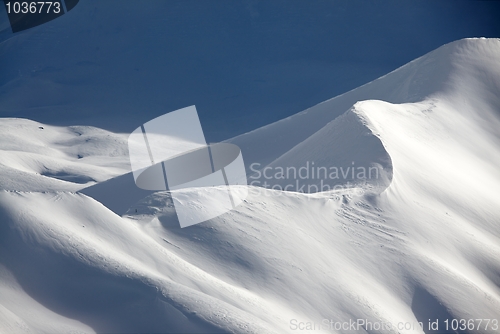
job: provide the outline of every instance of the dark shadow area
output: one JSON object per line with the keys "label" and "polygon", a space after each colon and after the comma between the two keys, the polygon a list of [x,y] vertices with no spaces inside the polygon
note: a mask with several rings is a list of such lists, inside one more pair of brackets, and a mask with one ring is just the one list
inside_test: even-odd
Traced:
{"label": "dark shadow area", "polygon": [[[414,293],[411,308],[417,320],[423,324],[423,329],[424,333],[464,333],[468,333],[468,331],[455,331],[451,329],[451,324],[454,317],[449,312],[444,305],[441,304],[438,299],[429,293],[428,291],[421,287],[417,287]],[[446,320],[448,320],[449,327],[446,331]]]}
{"label": "dark shadow area", "polygon": [[173,207],[168,211],[163,213],[162,215],[158,216],[158,220],[159,220],[163,228],[170,231],[171,230],[181,230],[180,223],[179,221],[174,207]]}
{"label": "dark shadow area", "polygon": [[74,183],[83,184],[85,184],[89,182],[94,182],[96,181],[92,178],[88,176],[84,175],[80,175],[70,174],[65,172],[61,172],[53,173],[48,172],[44,173],[41,173],[41,175],[57,179]]}
{"label": "dark shadow area", "polygon": [[125,174],[108,180],[83,189],[79,192],[93,198],[101,203],[109,209],[119,215],[123,214],[134,204],[145,197],[153,193],[153,191],[145,190],[138,188],[135,183],[132,172]]}

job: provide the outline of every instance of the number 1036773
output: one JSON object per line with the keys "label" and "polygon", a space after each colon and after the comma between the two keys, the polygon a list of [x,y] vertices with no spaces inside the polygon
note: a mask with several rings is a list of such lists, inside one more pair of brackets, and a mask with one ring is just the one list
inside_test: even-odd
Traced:
{"label": "number 1036773", "polygon": [[61,3],[56,1],[54,2],[11,2],[13,1],[7,2],[6,0],[5,6],[6,4],[7,13],[10,14],[12,13],[17,14],[41,14],[56,13],[56,14],[61,12]]}
{"label": "number 1036773", "polygon": [[499,323],[498,319],[456,319],[448,320],[448,319],[444,321],[444,326],[446,330],[454,330],[452,331],[461,330],[477,331],[486,330],[492,330],[496,332],[499,328]]}

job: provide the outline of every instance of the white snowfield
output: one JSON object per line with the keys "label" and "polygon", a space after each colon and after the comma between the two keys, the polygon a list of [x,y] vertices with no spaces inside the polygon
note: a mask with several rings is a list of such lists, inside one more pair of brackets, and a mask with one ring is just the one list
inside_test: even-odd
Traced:
{"label": "white snowfield", "polygon": [[[359,162],[367,166],[376,164],[385,177],[379,184],[359,184],[338,190],[308,194],[250,187],[247,199],[233,211],[206,222],[181,230],[168,192],[155,192],[134,204],[120,216],[95,199],[78,191],[109,179],[130,172],[126,144],[127,136],[89,127],[54,127],[22,119],[0,119],[0,333],[185,332],[278,333],[428,333],[428,322],[438,321],[439,333],[452,332],[452,323],[465,319],[470,333],[499,333],[500,312],[500,39],[465,39],[444,46],[375,81],[288,118],[230,140],[242,148],[245,163],[259,162],[262,166],[301,166],[308,160],[323,166]],[[186,203],[200,210],[205,189],[191,189],[182,194]],[[125,194],[123,188],[114,193],[108,188],[105,197],[117,203]],[[346,113],[332,120],[340,108]]]}

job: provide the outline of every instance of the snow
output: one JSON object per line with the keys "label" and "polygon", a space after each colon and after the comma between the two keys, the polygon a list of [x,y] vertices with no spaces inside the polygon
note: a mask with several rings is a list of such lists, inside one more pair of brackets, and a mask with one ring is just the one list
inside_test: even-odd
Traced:
{"label": "snow", "polygon": [[55,127],[24,119],[3,118],[0,126],[0,169],[3,176],[0,180],[0,188],[5,190],[36,191],[64,190],[75,191],[94,183],[103,181],[122,174],[130,170],[127,145],[127,135],[117,134],[91,127],[76,126],[72,127]]}
{"label": "snow", "polygon": [[[468,319],[498,319],[500,312],[500,170],[500,39],[467,39],[448,44],[375,81],[281,121],[229,140],[241,147],[246,165],[257,162],[263,167],[300,166],[310,160],[318,165],[347,167],[354,161],[360,166],[376,166],[384,177],[325,192],[306,193],[249,187],[248,197],[234,210],[200,224],[181,230],[169,192],[136,193],[128,164],[127,136],[89,127],[54,127],[22,119],[0,119],[0,332],[205,332],[276,333],[295,332],[293,324],[323,324],[323,319],[344,322],[361,319],[374,323],[411,324],[416,328],[381,330],[385,333],[423,333],[416,323],[439,315],[441,327],[445,318]],[[202,205],[211,190],[194,188],[181,190],[180,198],[197,210],[210,210]],[[349,333],[354,331],[319,328],[315,332]],[[353,332],[376,333],[366,326]],[[496,333],[491,327],[480,333]]]}

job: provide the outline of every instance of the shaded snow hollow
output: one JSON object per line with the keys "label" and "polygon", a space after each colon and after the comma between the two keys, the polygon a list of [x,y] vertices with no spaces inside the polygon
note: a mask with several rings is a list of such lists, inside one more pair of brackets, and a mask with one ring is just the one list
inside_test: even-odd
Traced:
{"label": "shaded snow hollow", "polygon": [[[322,324],[323,318],[339,322],[361,319],[374,323],[415,324],[412,330],[380,330],[384,333],[423,333],[416,323],[430,318],[449,319],[499,319],[500,309],[500,109],[500,41],[496,39],[469,39],[450,43],[377,80],[286,119],[230,140],[242,147],[245,163],[258,162],[264,166],[302,166],[306,160],[324,165],[347,164],[354,160],[367,166],[376,165],[386,177],[378,183],[360,183],[334,191],[309,194],[252,188],[248,197],[236,210],[195,226],[180,230],[169,194],[163,191],[139,198],[127,195],[127,187],[113,193],[112,180],[124,178],[129,170],[125,136],[90,127],[53,127],[22,119],[0,119],[0,332],[73,332],[202,332],[277,333],[296,332],[293,324]],[[199,207],[203,189],[184,190],[185,201]],[[349,333],[353,331],[318,328],[315,332]],[[376,333],[367,326],[358,328],[357,333]],[[347,111],[339,118],[330,118],[340,109]],[[477,332],[495,333],[492,327]]]}

